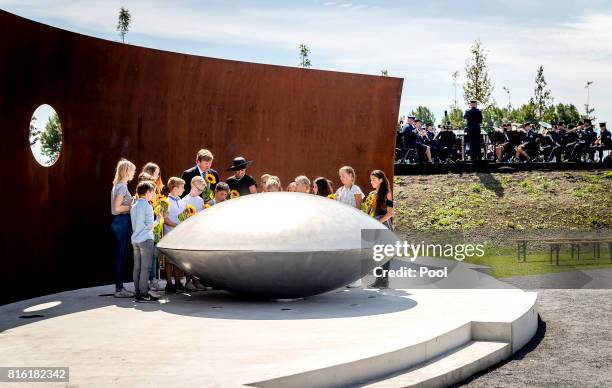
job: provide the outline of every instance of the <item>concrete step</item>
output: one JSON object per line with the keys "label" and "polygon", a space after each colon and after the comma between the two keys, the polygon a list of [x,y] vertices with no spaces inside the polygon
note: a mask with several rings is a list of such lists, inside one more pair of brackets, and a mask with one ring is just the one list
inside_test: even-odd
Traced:
{"label": "concrete step", "polygon": [[412,368],[396,373],[381,380],[361,386],[372,388],[425,387],[445,387],[462,381],[478,372],[488,368],[511,356],[511,343],[503,342],[481,341],[469,341],[468,343],[449,352]]}

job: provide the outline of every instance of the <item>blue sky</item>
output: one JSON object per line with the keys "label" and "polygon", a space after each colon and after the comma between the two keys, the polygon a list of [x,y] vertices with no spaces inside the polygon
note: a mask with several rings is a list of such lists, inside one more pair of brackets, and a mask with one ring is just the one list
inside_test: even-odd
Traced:
{"label": "blue sky", "polygon": [[[451,74],[458,69],[462,76],[470,45],[479,37],[489,51],[489,72],[495,85],[494,97],[499,105],[507,105],[508,97],[502,86],[509,87],[512,104],[516,106],[528,101],[533,92],[536,69],[542,63],[555,102],[573,103],[583,112],[586,98],[585,82],[592,79],[591,102],[598,120],[612,119],[612,1],[473,1],[469,2],[441,1],[306,0],[302,1],[146,1],[70,1],[0,0],[0,8],[31,19],[69,30],[114,41],[120,40],[115,30],[118,11],[121,5],[129,9],[133,18],[127,40],[130,44],[206,56],[291,66],[298,64],[298,45],[305,42],[312,50],[311,58],[314,68],[380,75],[380,69],[388,69],[390,75],[405,78],[400,114],[404,114],[418,105],[430,106],[438,120],[452,102],[454,94]],[[460,100],[462,93],[460,85],[458,92]]]}

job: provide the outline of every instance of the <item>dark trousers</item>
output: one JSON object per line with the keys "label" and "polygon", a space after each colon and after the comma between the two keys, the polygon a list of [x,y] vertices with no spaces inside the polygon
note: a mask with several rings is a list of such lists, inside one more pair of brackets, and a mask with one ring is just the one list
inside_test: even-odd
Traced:
{"label": "dark trousers", "polygon": [[116,243],[115,250],[115,265],[114,269],[116,290],[121,290],[123,287],[122,274],[130,242],[132,231],[130,214],[120,214],[113,217],[111,228],[114,234]]}
{"label": "dark trousers", "polygon": [[469,154],[472,160],[480,160],[482,154],[481,150],[482,142],[480,134],[476,135],[477,134],[471,134],[467,133],[466,139],[469,145]]}

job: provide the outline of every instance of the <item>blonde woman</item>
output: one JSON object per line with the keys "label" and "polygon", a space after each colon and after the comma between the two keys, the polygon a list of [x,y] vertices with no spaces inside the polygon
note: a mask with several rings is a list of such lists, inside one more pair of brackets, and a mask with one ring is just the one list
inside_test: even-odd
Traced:
{"label": "blonde woman", "polygon": [[306,176],[302,175],[295,178],[296,188],[295,192],[310,193],[311,182]]}
{"label": "blonde woman", "polygon": [[127,184],[133,179],[136,169],[135,165],[128,160],[122,159],[117,164],[111,192],[111,207],[112,221],[111,228],[115,236],[116,243],[115,254],[115,291],[114,296],[120,298],[134,297],[133,293],[125,289],[123,285],[122,278],[123,268],[131,238],[132,230],[130,213],[132,202],[132,197],[129,192]]}

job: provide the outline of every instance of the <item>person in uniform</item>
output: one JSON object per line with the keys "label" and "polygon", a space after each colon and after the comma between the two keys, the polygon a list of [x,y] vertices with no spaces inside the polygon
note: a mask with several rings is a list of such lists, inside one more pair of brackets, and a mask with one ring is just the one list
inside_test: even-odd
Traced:
{"label": "person in uniform", "polygon": [[434,126],[433,123],[429,122],[427,123],[426,124],[426,145],[430,147],[431,155],[432,159],[435,159],[439,157],[439,146],[436,139],[436,134],[434,130]]}
{"label": "person in uniform", "polygon": [[538,147],[536,135],[532,127],[531,123],[526,122],[528,123],[524,123],[523,127],[525,131],[525,140],[516,149],[515,157],[515,161],[519,161],[521,156],[525,158],[528,163],[531,159],[531,155],[530,157],[529,152],[537,151],[537,147]]}
{"label": "person in uniform", "polygon": [[553,131],[549,132],[548,136],[551,147],[546,155],[545,153],[546,161],[551,162],[554,160],[558,163],[562,162],[561,155],[562,157],[562,152],[565,147],[566,138],[566,132],[563,122],[557,122],[554,127]]}
{"label": "person in uniform", "polygon": [[508,132],[511,127],[511,123],[502,123],[502,130],[500,134],[496,138],[494,142],[495,144],[495,151],[498,162],[503,162],[506,160],[506,156],[510,151],[514,151],[514,147],[512,146]]}
{"label": "person in uniform", "polygon": [[605,122],[601,122],[603,123],[599,123],[600,130],[598,138],[596,140],[590,148],[591,155],[591,159],[594,160],[594,156],[597,151],[599,157],[599,162],[603,162],[603,150],[612,150],[612,141],[611,132],[608,130]]}
{"label": "person in uniform", "polygon": [[453,163],[458,159],[457,140],[456,136],[452,129],[450,121],[447,121],[446,125],[442,127],[442,130],[437,134],[436,139],[439,149],[439,153],[440,159],[444,162],[449,163]]}
{"label": "person in uniform", "polygon": [[423,156],[426,158],[427,162],[431,163],[431,150],[427,145],[423,144],[424,142],[423,137],[425,136],[423,132],[422,125],[422,121],[419,119],[413,120],[415,126],[412,126],[410,122],[412,117],[409,117],[409,124],[405,126],[404,131],[404,145],[406,150],[414,149],[417,150],[419,156],[419,160],[423,160]]}
{"label": "person in uniform", "polygon": [[466,121],[466,127],[465,132],[466,136],[466,140],[469,145],[469,154],[472,161],[480,160],[481,156],[482,139],[480,126],[483,120],[482,112],[477,107],[477,100],[470,100],[470,109],[466,110],[463,117]]}
{"label": "person in uniform", "polygon": [[578,132],[578,140],[574,144],[573,148],[570,155],[570,160],[581,162],[583,154],[588,152],[595,141],[597,137],[593,127],[590,119],[585,119],[584,122],[583,129]]}

